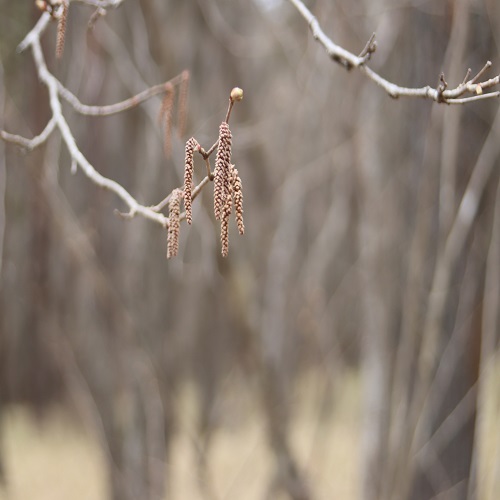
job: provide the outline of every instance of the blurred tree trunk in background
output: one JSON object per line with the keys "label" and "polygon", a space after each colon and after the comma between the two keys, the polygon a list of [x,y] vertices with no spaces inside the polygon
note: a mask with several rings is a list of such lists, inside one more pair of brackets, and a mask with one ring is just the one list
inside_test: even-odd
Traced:
{"label": "blurred tree trunk in background", "polygon": [[[193,473],[203,499],[224,498],[212,476],[213,444],[221,428],[245,424],[246,408],[256,404],[273,463],[261,493],[268,498],[322,499],[307,459],[293,438],[294,421],[300,412],[296,389],[311,371],[316,377],[310,391],[321,395],[318,422],[332,414],[351,370],[363,374],[360,479],[362,500],[493,499],[476,475],[482,465],[479,438],[489,364],[498,346],[498,260],[498,219],[493,219],[499,179],[498,103],[493,100],[448,107],[423,100],[391,99],[355,70],[348,72],[334,63],[312,38],[305,23],[288,2],[216,0],[180,1],[126,0],[87,30],[91,9],[76,2],[71,4],[64,59],[54,60],[55,23],[42,38],[49,68],[84,104],[112,104],[188,70],[191,78],[186,137],[172,136],[172,156],[165,157],[158,117],[160,97],[115,117],[81,117],[65,105],[64,111],[80,148],[99,172],[118,181],[144,205],[155,205],[183,181],[184,142],[192,135],[207,149],[216,141],[231,87],[242,86],[246,96],[232,114],[233,158],[243,180],[246,234],[241,238],[231,226],[229,258],[222,260],[210,186],[195,200],[193,226],[181,225],[180,256],[166,262],[166,232],[143,219],[124,220],[112,212],[125,209],[113,195],[70,173],[71,160],[57,135],[29,156],[6,144],[6,223],[0,280],[0,413],[10,404],[25,403],[38,412],[57,400],[75,408],[86,426],[96,434],[108,464],[109,498],[154,500],[175,497],[176,479],[169,473],[175,437],[188,426],[180,398],[188,387],[196,390],[196,427],[188,430],[192,441]],[[496,2],[359,2],[319,0],[309,3],[327,35],[353,52],[360,51],[374,30],[379,45],[369,65],[393,82],[407,86],[437,85],[441,70],[452,88],[463,80],[468,66],[476,73],[489,58],[498,74],[500,12]],[[30,54],[16,54],[15,47],[38,18],[34,5],[0,0],[0,56],[4,70],[5,108],[0,124],[8,131],[31,137],[41,131],[50,117],[46,91],[36,79]],[[202,180],[205,165],[195,160],[195,180]],[[322,443],[314,442],[307,453],[320,455]],[[231,390],[239,394],[239,404],[229,402]],[[232,459],[243,462],[240,450],[234,449]]]}

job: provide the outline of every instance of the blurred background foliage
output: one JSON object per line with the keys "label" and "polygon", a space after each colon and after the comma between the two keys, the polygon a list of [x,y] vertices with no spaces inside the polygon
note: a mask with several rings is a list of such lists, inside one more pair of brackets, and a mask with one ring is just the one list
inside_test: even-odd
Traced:
{"label": "blurred background foliage", "polygon": [[[0,340],[1,496],[8,498],[68,498],[56,486],[67,482],[71,497],[129,499],[191,498],[398,499],[495,499],[500,487],[498,358],[500,258],[499,137],[498,101],[493,100],[448,107],[417,99],[393,100],[355,70],[349,73],[329,60],[291,4],[278,0],[128,0],[87,29],[92,8],[76,2],[71,4],[64,57],[55,61],[55,23],[42,38],[49,69],[85,104],[114,103],[187,70],[191,73],[186,137],[173,136],[173,155],[165,159],[158,117],[160,97],[112,118],[80,117],[65,104],[64,111],[80,149],[99,172],[120,182],[143,204],[154,205],[182,183],[185,140],[193,135],[207,149],[216,139],[231,87],[243,87],[246,96],[232,113],[233,159],[243,180],[246,234],[241,238],[231,226],[229,258],[223,260],[208,187],[196,201],[193,227],[181,226],[180,256],[166,262],[166,233],[145,219],[122,220],[113,211],[125,209],[113,195],[98,189],[79,173],[70,174],[71,161],[57,134],[31,155],[0,143]],[[393,82],[408,86],[436,85],[441,70],[452,88],[490,59],[499,71],[500,6],[493,0],[365,0],[360,2],[317,0],[308,4],[329,36],[347,49],[358,53],[375,30],[379,47],[369,65]],[[1,128],[30,137],[40,132],[50,117],[46,89],[40,86],[30,53],[16,54],[16,46],[40,16],[33,3],[0,0]],[[475,171],[485,171],[485,183],[474,195],[480,204],[469,227],[460,214],[459,207]],[[455,227],[466,232],[450,263],[445,250]],[[431,354],[427,374],[420,371],[427,352],[422,338],[430,338]],[[205,166],[197,160],[195,177],[201,181]],[[443,288],[433,286],[443,273],[448,278]]]}

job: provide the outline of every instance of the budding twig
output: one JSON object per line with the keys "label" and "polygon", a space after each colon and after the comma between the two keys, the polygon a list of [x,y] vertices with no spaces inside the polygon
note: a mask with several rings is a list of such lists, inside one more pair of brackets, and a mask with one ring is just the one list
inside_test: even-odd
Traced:
{"label": "budding twig", "polygon": [[[65,24],[69,0],[38,0],[39,7],[44,11],[37,23],[18,46],[19,53],[30,47],[39,79],[47,88],[49,93],[49,102],[52,116],[42,132],[31,139],[0,130],[0,138],[31,151],[45,142],[56,129],[60,132],[71,158],[71,170],[73,174],[78,168],[95,184],[114,193],[129,207],[127,212],[115,211],[120,216],[129,219],[139,215],[156,222],[168,229],[167,258],[177,255],[180,223],[185,218],[190,225],[192,221],[192,202],[209,182],[215,179],[210,167],[210,156],[217,149],[217,164],[224,170],[222,178],[224,222],[226,235],[223,239],[223,254],[227,255],[228,242],[227,235],[228,214],[235,204],[238,229],[243,234],[241,180],[230,163],[231,149],[231,134],[228,123],[234,103],[242,99],[243,91],[236,87],[231,92],[225,121],[221,125],[218,139],[208,151],[204,150],[193,137],[186,144],[184,185],[182,189],[176,188],[157,205],[148,207],[141,204],[119,183],[100,174],[81,152],[62,112],[61,98],[65,100],[80,114],[94,116],[105,116],[125,111],[158,94],[165,94],[160,112],[160,119],[166,122],[165,127],[169,126],[174,86],[180,85],[178,105],[178,126],[180,133],[184,127],[189,74],[185,72],[163,84],[153,86],[130,98],[115,104],[103,106],[93,106],[85,105],[60,82],[47,68],[40,41],[42,35],[58,8],[60,22],[58,30],[57,51],[58,56],[62,55],[65,33]],[[193,155],[196,151],[200,153],[206,164],[207,174],[195,187],[193,182],[194,166]],[[106,13],[104,9],[119,5],[122,0],[79,0],[97,8],[100,16]],[[180,202],[184,198],[185,212],[180,213]],[[168,205],[169,217],[160,212]]]}
{"label": "budding twig", "polygon": [[181,74],[166,82],[149,88],[132,97],[120,102],[111,105],[97,106],[91,106],[81,103],[78,98],[65,87],[54,77],[54,80],[57,82],[59,95],[68,102],[72,106],[74,110],[83,115],[94,116],[106,116],[125,111],[134,107],[156,95],[164,93],[172,86],[178,85],[182,81]]}

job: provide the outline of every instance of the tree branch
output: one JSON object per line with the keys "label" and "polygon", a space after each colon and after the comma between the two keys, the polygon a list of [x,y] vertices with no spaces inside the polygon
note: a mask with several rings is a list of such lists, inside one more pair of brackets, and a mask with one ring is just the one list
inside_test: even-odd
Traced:
{"label": "tree branch", "polygon": [[[185,75],[181,74],[162,84],[151,87],[126,100],[111,105],[99,106],[90,106],[84,104],[70,91],[48,70],[41,47],[40,40],[52,17],[49,11],[44,11],[36,24],[19,45],[17,51],[21,52],[30,47],[40,81],[46,86],[49,92],[49,102],[52,116],[43,131],[38,135],[30,139],[0,130],[0,136],[3,140],[20,146],[30,151],[44,143],[56,128],[60,131],[64,142],[70,154],[72,162],[72,171],[79,166],[86,176],[96,185],[113,192],[128,206],[128,213],[116,212],[127,219],[139,215],[156,222],[165,227],[169,227],[169,218],[159,212],[168,205],[172,192],[156,206],[145,206],[141,204],[119,183],[100,174],[85,157],[78,147],[68,124],[62,113],[61,97],[65,100],[80,114],[95,116],[105,116],[121,112],[131,108],[158,94],[165,93],[174,85],[183,84],[185,80]],[[218,144],[218,139],[207,153],[202,147],[197,151],[202,155],[206,163],[209,174],[193,189],[191,199],[194,200],[209,181],[213,180],[213,176],[210,172],[209,156],[213,153]],[[116,7],[124,0],[95,1],[91,0],[77,0],[99,8]],[[226,118],[227,122],[235,100],[242,100],[242,89],[236,89],[238,93],[237,97],[231,94]],[[187,214],[181,213],[180,220],[184,220]]]}
{"label": "tree branch", "polygon": [[79,113],[83,115],[94,116],[106,116],[118,113],[132,108],[154,96],[165,92],[169,85],[176,85],[182,82],[182,73],[173,78],[167,82],[149,88],[132,97],[118,103],[102,106],[88,105],[82,104],[77,97],[57,80],[58,90],[60,96],[64,99]]}
{"label": "tree branch", "polygon": [[38,135],[30,139],[24,137],[19,135],[9,133],[3,130],[0,130],[0,136],[4,141],[13,143],[30,151],[35,149],[47,140],[55,128],[57,123],[54,115],[49,121],[43,131]]}
{"label": "tree branch", "polygon": [[115,181],[105,177],[97,171],[80,151],[73,136],[69,126],[62,113],[61,104],[59,97],[59,83],[55,77],[51,74],[47,68],[42,51],[40,41],[40,36],[47,24],[49,17],[44,13],[35,27],[24,40],[31,47],[39,78],[48,87],[50,106],[53,115],[50,124],[54,121],[62,136],[72,158],[90,180],[100,187],[107,189],[113,192],[126,203],[130,210],[131,215],[139,214],[147,218],[155,221],[167,228],[169,219],[162,214],[155,212],[149,208],[142,205],[122,186]]}
{"label": "tree branch", "polygon": [[[331,59],[340,64],[348,70],[355,68],[363,73],[388,93],[392,98],[405,97],[414,97],[427,98],[439,103],[454,104],[464,104],[474,101],[500,96],[500,91],[483,94],[483,90],[500,84],[500,75],[483,82],[477,82],[481,77],[491,66],[491,61],[487,62],[481,70],[471,79],[463,82],[454,89],[446,89],[447,84],[443,86],[444,75],[437,88],[427,86],[420,88],[414,88],[402,87],[387,80],[370,68],[366,64],[376,49],[375,35],[372,35],[359,57],[336,44],[324,33],[318,21],[301,0],[289,0],[307,22],[312,33],[314,39],[322,45]],[[475,95],[468,97],[463,97],[467,92]],[[468,72],[467,77],[471,74]]]}

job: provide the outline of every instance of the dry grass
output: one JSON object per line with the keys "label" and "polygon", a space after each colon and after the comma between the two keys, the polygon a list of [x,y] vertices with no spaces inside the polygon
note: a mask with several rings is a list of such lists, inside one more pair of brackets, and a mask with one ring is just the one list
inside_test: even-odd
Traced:
{"label": "dry grass", "polygon": [[[87,433],[61,409],[54,409],[41,423],[36,421],[22,408],[9,409],[3,421],[4,446],[9,484],[7,490],[0,490],[0,499],[11,500],[106,500],[106,479],[105,464],[96,439]],[[332,402],[332,410],[321,419],[319,408],[324,392],[323,382],[316,377],[306,378],[296,392],[294,400],[295,414],[292,437],[294,451],[305,468],[317,499],[328,500],[335,498],[346,500],[359,498],[359,432],[361,415],[359,381],[356,376],[347,377]],[[265,425],[260,413],[241,392],[229,390],[227,395],[221,398],[221,412],[226,416],[223,427],[217,432],[212,443],[209,458],[210,476],[217,500],[251,500],[263,498],[273,469],[273,462],[265,442]],[[201,500],[199,479],[197,474],[194,423],[196,400],[192,388],[186,388],[178,402],[183,414],[183,426],[174,442],[171,467],[171,491],[173,500]],[[491,395],[485,408],[480,467],[481,499],[496,500],[500,480],[498,476],[500,431],[500,397],[496,388],[500,387],[500,368],[491,379]]]}
{"label": "dry grass", "polygon": [[480,416],[480,448],[478,482],[479,492],[479,498],[485,500],[498,500],[500,493],[500,389],[500,353],[492,359],[487,378],[485,394],[486,392],[485,402],[482,414]]}
{"label": "dry grass", "polygon": [[53,410],[40,422],[36,421],[22,408],[9,409],[4,418],[3,425],[4,445],[8,483],[6,490],[0,490],[0,498],[8,500],[53,500],[74,498],[75,499],[105,499],[105,475],[104,462],[95,441],[74,424],[61,410]]}
{"label": "dry grass", "polygon": [[[3,423],[4,446],[9,483],[7,491],[0,489],[0,500],[102,500],[106,499],[106,480],[105,463],[97,441],[61,409],[54,409],[40,422],[36,421],[22,408],[11,408],[5,416]],[[358,404],[358,383],[354,378],[335,402],[336,409],[326,422],[318,419],[314,402],[321,388],[316,380],[304,382],[296,395],[296,416],[293,429],[293,442],[294,450],[305,467],[319,499],[341,498],[347,500],[357,498]],[[244,410],[236,408],[226,425],[217,432],[211,446],[209,459],[211,479],[218,499],[254,500],[263,497],[273,469],[273,463],[265,441],[265,424],[256,407],[248,412],[246,401]],[[171,490],[173,500],[201,500],[196,465],[196,451],[193,440],[195,398],[192,390],[186,389],[178,403],[188,418],[182,418],[183,426],[174,442],[171,467]],[[234,405],[243,396],[231,394],[221,403],[223,407]]]}

